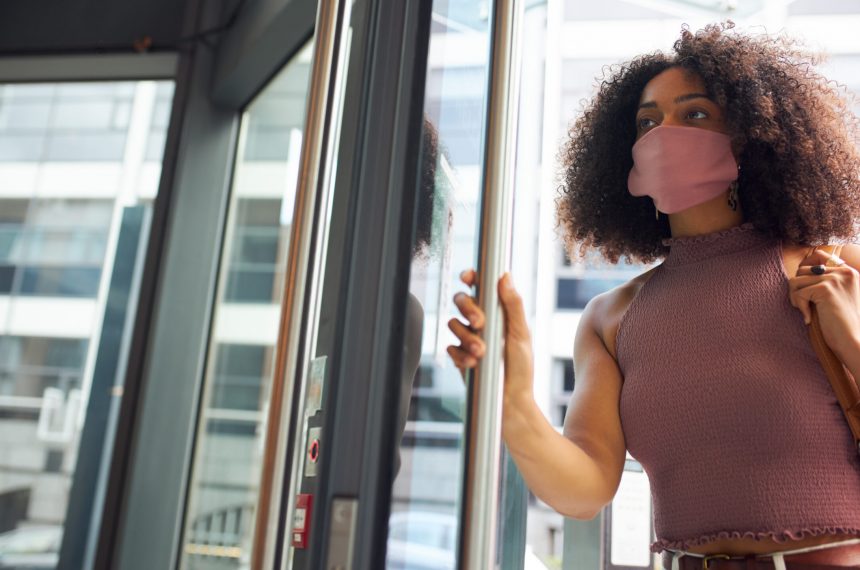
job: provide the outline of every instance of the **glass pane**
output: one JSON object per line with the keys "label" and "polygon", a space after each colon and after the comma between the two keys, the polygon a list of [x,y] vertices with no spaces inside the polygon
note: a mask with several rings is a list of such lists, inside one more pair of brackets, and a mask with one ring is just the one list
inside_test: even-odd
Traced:
{"label": "glass pane", "polygon": [[[132,87],[120,89],[109,83],[89,83],[85,84],[41,85],[4,85],[0,90],[0,162],[65,161],[88,162],[122,162],[125,152],[125,145],[132,128],[132,109],[140,110],[141,98],[133,83],[127,83]],[[146,94],[146,130],[163,129],[155,119],[152,101],[153,92]],[[172,101],[172,86],[160,90],[157,94]],[[143,144],[147,145],[153,133],[139,133]],[[163,140],[158,140],[157,144],[163,145]]]}
{"label": "glass pane", "polygon": [[413,247],[408,304],[400,422],[402,438],[396,461],[397,473],[393,488],[387,555],[387,568],[455,569],[457,545],[466,394],[463,380],[445,348],[456,340],[446,324],[457,313],[452,298],[457,290],[468,291],[457,274],[477,264],[481,172],[489,58],[489,12],[487,1],[449,2],[438,0],[434,2],[423,131],[417,231]]}
{"label": "glass pane", "polygon": [[[122,380],[119,348],[130,340],[115,330],[130,331],[129,320],[135,311],[127,296],[141,267],[147,224],[142,222],[158,189],[121,181],[134,179],[146,160],[142,150],[166,121],[154,128],[156,92],[172,101],[173,82],[134,81],[54,84],[0,85],[0,340],[0,567],[55,568],[64,533],[85,544],[93,507],[92,488],[77,494],[76,473],[99,473],[102,468],[78,463],[96,457],[111,458],[104,450],[107,433],[87,427],[117,410]],[[73,507],[76,524],[64,527],[68,508],[81,500],[84,511]],[[157,181],[161,160],[149,165]]]}
{"label": "glass pane", "polygon": [[222,570],[248,567],[256,506],[270,388],[275,365],[275,353],[297,180],[306,93],[309,79],[311,47],[309,43],[272,81],[247,108],[242,119],[242,134],[236,167],[210,348],[194,470],[191,481],[182,568]]}

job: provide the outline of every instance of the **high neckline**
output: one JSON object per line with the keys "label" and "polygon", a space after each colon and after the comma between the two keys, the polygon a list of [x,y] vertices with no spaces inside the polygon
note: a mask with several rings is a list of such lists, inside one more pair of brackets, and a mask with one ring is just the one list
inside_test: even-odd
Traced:
{"label": "high neckline", "polygon": [[662,238],[662,245],[674,246],[672,245],[695,242],[707,242],[722,238],[724,236],[735,233],[741,233],[755,228],[753,222],[744,222],[738,225],[708,233],[689,236],[681,236]]}
{"label": "high neckline", "polygon": [[744,222],[738,225],[708,233],[689,236],[682,236],[662,238],[662,244],[671,248],[664,261],[663,265],[672,266],[695,262],[722,255],[750,249],[766,242],[768,237],[757,230],[752,222]]}

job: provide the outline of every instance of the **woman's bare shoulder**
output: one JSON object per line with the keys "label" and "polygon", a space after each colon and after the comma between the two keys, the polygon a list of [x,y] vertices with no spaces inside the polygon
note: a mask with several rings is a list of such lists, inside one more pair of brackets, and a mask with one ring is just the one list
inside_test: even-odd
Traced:
{"label": "woman's bare shoulder", "polygon": [[612,357],[616,359],[615,341],[619,323],[624,313],[640,289],[651,277],[660,265],[651,268],[623,283],[594,297],[590,302],[594,304],[592,315],[592,324]]}

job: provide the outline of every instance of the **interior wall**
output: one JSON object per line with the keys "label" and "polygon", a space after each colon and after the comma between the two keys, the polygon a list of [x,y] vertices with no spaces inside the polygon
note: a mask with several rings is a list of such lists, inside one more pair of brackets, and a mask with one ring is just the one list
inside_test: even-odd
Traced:
{"label": "interior wall", "polygon": [[[241,16],[236,23],[221,39],[218,50],[212,86],[212,97],[219,104],[231,107],[244,107],[259,91],[308,40],[313,32],[318,1],[314,0],[254,0],[241,7]],[[243,0],[231,0],[238,3]]]}

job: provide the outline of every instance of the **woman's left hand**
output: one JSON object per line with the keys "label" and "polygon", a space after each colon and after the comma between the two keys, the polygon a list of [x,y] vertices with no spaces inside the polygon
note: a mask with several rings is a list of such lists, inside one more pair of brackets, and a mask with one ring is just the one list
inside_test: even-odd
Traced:
{"label": "woman's left hand", "polygon": [[802,261],[797,272],[797,276],[789,279],[789,297],[792,304],[801,311],[807,324],[811,322],[810,303],[814,303],[824,338],[828,345],[844,363],[851,352],[860,349],[860,272],[847,263],[837,266],[825,266],[825,272],[820,275],[813,273],[810,268],[815,265],[824,265],[830,257],[829,252],[818,249]]}

